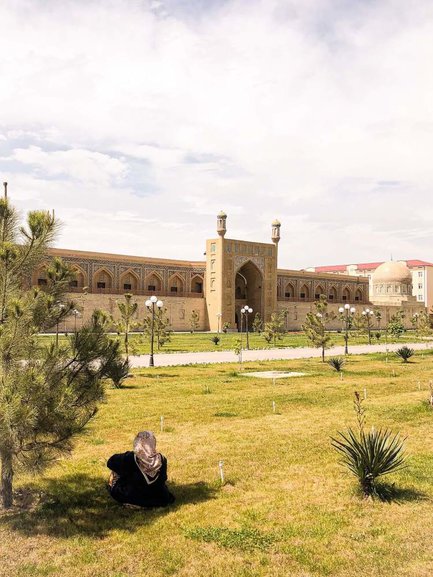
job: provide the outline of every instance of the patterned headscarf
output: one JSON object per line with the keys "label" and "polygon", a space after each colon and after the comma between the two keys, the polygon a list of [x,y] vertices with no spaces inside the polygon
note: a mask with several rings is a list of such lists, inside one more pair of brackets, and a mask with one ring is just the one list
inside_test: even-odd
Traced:
{"label": "patterned headscarf", "polygon": [[156,451],[156,440],[154,434],[149,431],[143,431],[138,433],[133,442],[133,448],[136,463],[148,483],[155,481],[162,464],[162,459],[161,454]]}

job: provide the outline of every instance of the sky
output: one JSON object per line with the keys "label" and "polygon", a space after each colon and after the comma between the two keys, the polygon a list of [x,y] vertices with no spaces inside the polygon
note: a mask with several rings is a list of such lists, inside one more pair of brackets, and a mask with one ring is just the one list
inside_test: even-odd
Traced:
{"label": "sky", "polygon": [[47,0],[1,0],[0,9],[0,180],[7,181],[10,198],[23,214],[30,209],[54,209],[63,224],[57,247],[167,258],[204,260],[205,239],[216,237],[216,214],[223,209],[227,214],[227,237],[270,243],[271,223],[276,217],[282,222],[278,266],[292,269],[329,264],[414,258],[433,261],[433,4],[430,0]]}

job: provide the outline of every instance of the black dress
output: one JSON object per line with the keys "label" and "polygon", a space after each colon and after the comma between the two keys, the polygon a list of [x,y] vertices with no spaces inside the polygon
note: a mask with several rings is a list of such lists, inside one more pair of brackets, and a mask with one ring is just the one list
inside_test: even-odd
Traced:
{"label": "black dress", "polygon": [[120,503],[136,505],[143,507],[164,507],[174,502],[175,498],[169,491],[166,485],[167,475],[167,459],[162,455],[162,465],[156,477],[147,479],[152,482],[148,482],[136,463],[133,451],[128,452],[113,455],[107,462],[107,467],[117,474],[118,478],[110,488],[110,493],[113,498]]}

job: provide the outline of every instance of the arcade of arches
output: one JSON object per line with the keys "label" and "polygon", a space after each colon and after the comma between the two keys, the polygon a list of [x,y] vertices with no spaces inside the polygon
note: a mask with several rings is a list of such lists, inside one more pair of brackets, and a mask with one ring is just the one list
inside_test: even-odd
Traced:
{"label": "arcade of arches", "polygon": [[[218,330],[227,322],[234,331],[239,325],[241,308],[246,304],[254,310],[248,319],[251,324],[257,312],[265,322],[274,311],[284,310],[288,329],[296,330],[300,329],[307,313],[312,310],[313,304],[321,295],[325,295],[332,310],[347,303],[360,309],[370,305],[368,278],[284,269],[278,268],[278,245],[280,238],[280,224],[277,220],[272,223],[271,243],[262,243],[225,238],[226,228],[226,214],[220,213],[217,219],[218,238],[206,241],[206,261],[186,261],[58,249],[51,249],[50,256],[59,256],[74,268],[76,275],[70,286],[71,296],[82,311],[81,322],[85,321],[95,308],[102,308],[115,315],[117,310],[116,302],[126,293],[133,293],[138,303],[137,318],[142,319],[146,312],[144,303],[149,296],[154,294],[163,299],[173,330],[189,330],[192,310],[199,314],[199,330]],[[48,283],[45,264],[33,272],[32,283],[42,288]],[[393,308],[383,301],[382,305],[384,322],[393,312]],[[424,307],[406,302],[417,312]],[[340,328],[337,320],[335,328]]]}

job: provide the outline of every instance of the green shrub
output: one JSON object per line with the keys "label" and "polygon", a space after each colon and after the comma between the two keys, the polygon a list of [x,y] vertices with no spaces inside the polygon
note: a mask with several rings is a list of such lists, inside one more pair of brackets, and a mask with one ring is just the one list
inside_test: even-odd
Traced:
{"label": "green shrub", "polygon": [[364,496],[369,497],[378,496],[382,498],[383,494],[379,489],[377,479],[383,476],[401,469],[405,464],[404,443],[398,434],[393,434],[389,429],[377,430],[373,428],[366,434],[364,430],[365,417],[361,398],[358,392],[355,392],[355,400],[354,404],[358,423],[358,433],[351,428],[344,432],[338,432],[338,436],[331,438],[331,444],[342,457],[341,461],[358,480]]}
{"label": "green shrub", "polygon": [[338,372],[341,372],[343,367],[345,363],[344,359],[340,357],[333,357],[329,359],[328,364],[334,369]]}
{"label": "green shrub", "polygon": [[212,337],[211,341],[216,345],[218,345],[221,339],[216,335]]}
{"label": "green shrub", "polygon": [[415,352],[414,349],[412,349],[406,346],[403,346],[397,350],[395,354],[403,360],[403,362],[407,363],[409,358],[413,356]]}
{"label": "green shrub", "polygon": [[104,375],[107,378],[111,379],[114,387],[120,389],[125,381],[129,376],[130,370],[130,365],[128,359],[119,359],[110,363],[107,368]]}

